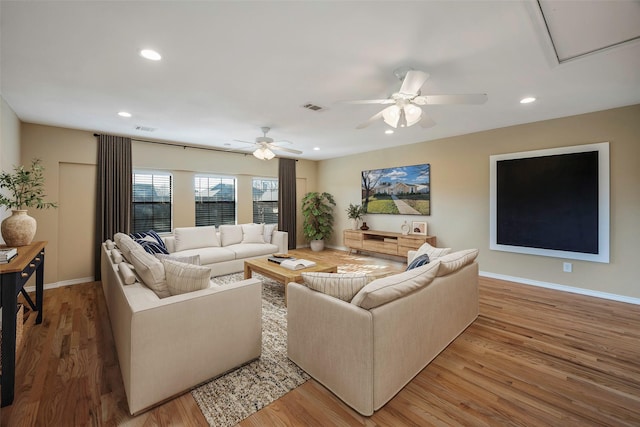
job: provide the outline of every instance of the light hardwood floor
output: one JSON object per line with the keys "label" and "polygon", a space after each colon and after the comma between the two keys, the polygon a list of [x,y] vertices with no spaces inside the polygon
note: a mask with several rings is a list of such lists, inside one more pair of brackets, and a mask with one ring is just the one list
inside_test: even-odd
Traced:
{"label": "light hardwood floor", "polygon": [[[467,425],[575,425],[640,426],[640,307],[633,305],[489,279],[480,278],[480,316],[470,327],[384,407],[371,417],[362,417],[341,402],[313,379],[241,422],[240,426],[291,425],[355,425],[376,426]],[[18,360],[15,404],[1,409],[2,426],[166,425],[203,426],[207,424],[189,392],[134,418],[129,415],[103,294],[99,282],[50,289],[45,292],[44,323],[33,326],[34,316],[30,316],[25,327],[25,343]],[[362,268],[369,271],[395,271],[404,267],[399,263],[336,251],[323,251],[322,257],[350,269]],[[309,259],[315,255],[302,251]]]}

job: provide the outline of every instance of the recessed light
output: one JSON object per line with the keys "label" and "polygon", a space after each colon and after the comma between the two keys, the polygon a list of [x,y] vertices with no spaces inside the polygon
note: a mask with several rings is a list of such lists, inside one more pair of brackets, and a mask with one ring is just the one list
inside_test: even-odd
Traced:
{"label": "recessed light", "polygon": [[531,103],[537,100],[536,99],[535,97],[525,97],[520,100],[520,103],[523,104]]}
{"label": "recessed light", "polygon": [[314,147],[313,150],[315,151],[319,151],[320,149],[320,147]]}
{"label": "recessed light", "polygon": [[140,56],[141,56],[146,59],[157,61],[161,60],[161,55],[156,51],[149,49],[142,49],[140,52]]}
{"label": "recessed light", "polygon": [[122,117],[128,118],[132,117],[132,114],[128,112],[122,111],[120,112],[117,113],[117,114]]}
{"label": "recessed light", "polygon": [[395,132],[391,129],[387,129],[386,131],[385,129],[385,134],[392,134]]}

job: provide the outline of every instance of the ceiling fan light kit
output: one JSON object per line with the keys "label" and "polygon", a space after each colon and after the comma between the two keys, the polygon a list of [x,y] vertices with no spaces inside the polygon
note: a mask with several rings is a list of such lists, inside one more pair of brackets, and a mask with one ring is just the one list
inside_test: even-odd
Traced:
{"label": "ceiling fan light kit", "polygon": [[275,155],[272,151],[265,147],[264,147],[256,149],[253,153],[253,155],[257,158],[261,160],[269,160],[274,159]]}
{"label": "ceiling fan light kit", "polygon": [[400,67],[393,72],[403,82],[398,92],[392,94],[390,98],[384,99],[349,101],[354,104],[393,104],[374,115],[367,121],[357,126],[357,129],[362,129],[380,118],[388,125],[394,128],[411,126],[417,123],[426,128],[435,125],[434,121],[419,107],[423,105],[448,104],[481,104],[486,102],[488,98],[486,94],[430,95],[422,95],[420,90],[429,77],[428,73],[421,71],[414,70],[408,67]]}

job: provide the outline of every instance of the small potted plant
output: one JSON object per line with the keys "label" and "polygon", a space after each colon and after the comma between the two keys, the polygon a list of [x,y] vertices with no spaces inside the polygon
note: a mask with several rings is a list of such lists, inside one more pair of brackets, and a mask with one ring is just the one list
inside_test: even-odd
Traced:
{"label": "small potted plant", "polygon": [[24,246],[30,244],[35,235],[37,226],[36,220],[27,214],[27,208],[45,209],[58,206],[54,203],[45,201],[43,168],[39,159],[34,159],[31,164],[31,168],[27,169],[23,166],[15,166],[12,172],[0,172],[0,189],[4,189],[0,193],[0,205],[12,210],[12,215],[3,220],[0,229],[3,238],[7,246]]}
{"label": "small potted plant", "polygon": [[348,208],[346,210],[349,219],[352,219],[353,223],[353,230],[357,230],[359,226],[359,221],[363,218],[365,213],[364,208],[360,205],[354,205],[350,203]]}
{"label": "small potted plant", "polygon": [[305,195],[302,201],[303,227],[303,233],[306,239],[310,240],[310,246],[313,251],[320,251],[324,249],[324,240],[330,237],[333,231],[333,208],[336,204],[332,195],[326,192],[321,193],[317,192],[310,192]]}

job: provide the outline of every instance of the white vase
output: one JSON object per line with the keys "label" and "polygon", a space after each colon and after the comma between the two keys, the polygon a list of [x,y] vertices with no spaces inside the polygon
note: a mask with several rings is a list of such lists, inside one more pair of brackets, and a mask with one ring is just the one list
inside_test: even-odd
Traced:
{"label": "white vase", "polygon": [[311,240],[310,243],[310,247],[312,251],[322,251],[324,248],[324,240]]}
{"label": "white vase", "polygon": [[357,218],[353,218],[352,220],[352,224],[353,230],[358,230],[359,228],[359,220]]}
{"label": "white vase", "polygon": [[32,241],[35,235],[37,227],[37,223],[35,219],[27,214],[27,210],[12,210],[12,215],[4,219],[0,226],[1,233],[6,245],[12,247],[16,247],[29,245]]}

